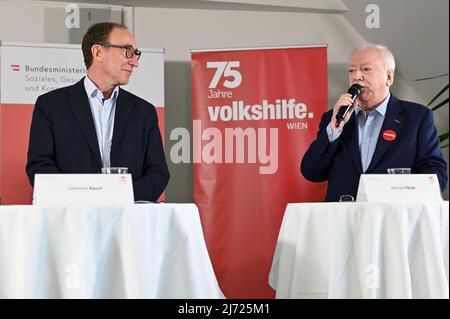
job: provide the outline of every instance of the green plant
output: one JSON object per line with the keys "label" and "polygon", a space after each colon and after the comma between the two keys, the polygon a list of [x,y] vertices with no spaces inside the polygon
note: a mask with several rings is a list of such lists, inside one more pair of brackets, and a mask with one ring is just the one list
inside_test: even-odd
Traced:
{"label": "green plant", "polygon": [[[432,106],[432,105],[438,98],[446,92],[447,92],[449,88],[449,84],[446,85],[446,86],[437,93],[427,105],[427,106],[432,107],[431,111],[434,111],[449,103],[449,98],[448,96],[442,101],[437,104],[438,105]],[[439,135],[440,142],[443,144],[445,142],[449,140],[449,133],[448,131]],[[447,144],[440,147],[444,148],[449,146],[448,142],[447,143]]]}

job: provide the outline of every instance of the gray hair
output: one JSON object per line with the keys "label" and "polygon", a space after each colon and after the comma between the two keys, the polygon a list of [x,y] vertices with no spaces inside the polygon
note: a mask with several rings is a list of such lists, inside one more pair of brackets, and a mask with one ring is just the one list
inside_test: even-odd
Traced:
{"label": "gray hair", "polygon": [[355,50],[354,50],[352,54],[356,53],[358,51],[365,49],[370,49],[368,48],[376,49],[382,54],[385,62],[386,69],[389,70],[395,71],[395,65],[396,67],[395,59],[392,53],[387,47],[383,45],[370,43],[367,43]]}

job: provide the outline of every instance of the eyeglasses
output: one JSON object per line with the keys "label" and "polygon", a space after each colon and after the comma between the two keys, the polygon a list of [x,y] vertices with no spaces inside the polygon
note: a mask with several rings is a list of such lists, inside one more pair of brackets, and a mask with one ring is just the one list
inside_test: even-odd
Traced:
{"label": "eyeglasses", "polygon": [[96,43],[105,47],[119,48],[124,49],[125,49],[125,57],[129,59],[133,58],[133,56],[136,56],[138,60],[139,60],[142,53],[140,50],[134,48],[133,46],[129,45],[117,45],[111,44],[107,42],[103,42],[105,43]]}

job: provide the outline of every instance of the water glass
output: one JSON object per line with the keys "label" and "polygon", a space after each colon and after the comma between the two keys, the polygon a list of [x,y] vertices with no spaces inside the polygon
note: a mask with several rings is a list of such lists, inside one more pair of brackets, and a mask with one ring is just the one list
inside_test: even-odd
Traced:
{"label": "water glass", "polygon": [[126,167],[103,167],[101,170],[102,174],[127,174],[128,172],[128,168]]}
{"label": "water glass", "polygon": [[411,174],[411,168],[388,168],[387,171],[388,174]]}

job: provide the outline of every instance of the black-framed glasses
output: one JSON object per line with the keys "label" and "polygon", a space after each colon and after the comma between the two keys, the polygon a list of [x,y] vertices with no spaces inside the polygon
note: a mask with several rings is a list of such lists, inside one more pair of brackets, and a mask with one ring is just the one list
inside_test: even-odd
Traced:
{"label": "black-framed glasses", "polygon": [[128,45],[116,45],[106,42],[102,43],[97,43],[105,47],[108,47],[125,49],[125,57],[129,59],[133,58],[133,56],[136,56],[138,60],[139,60],[142,53],[139,49],[132,47],[134,46]]}

